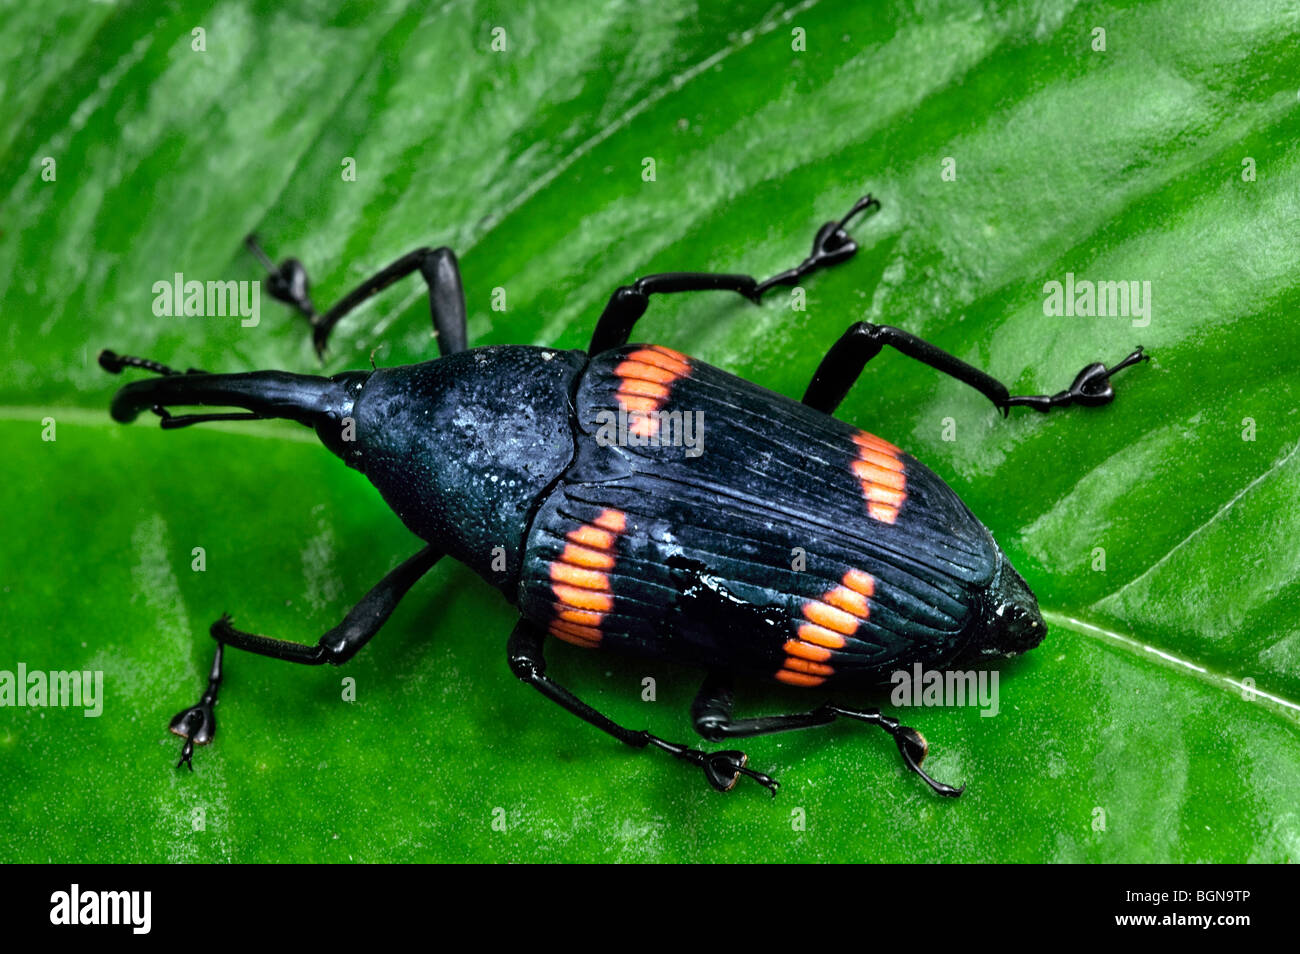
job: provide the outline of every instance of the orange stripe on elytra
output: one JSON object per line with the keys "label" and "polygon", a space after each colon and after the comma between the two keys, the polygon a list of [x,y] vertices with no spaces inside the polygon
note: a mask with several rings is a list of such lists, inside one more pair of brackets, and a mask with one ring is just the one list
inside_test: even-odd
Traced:
{"label": "orange stripe on elytra", "polygon": [[850,469],[860,484],[870,518],[890,524],[895,522],[906,499],[906,473],[897,447],[873,435],[858,431],[851,437],[856,447],[856,459],[850,464]]}
{"label": "orange stripe on elytra", "polygon": [[689,373],[690,366],[687,357],[679,352],[660,346],[651,346],[647,348],[637,350],[626,355],[626,359],[635,362],[648,364],[672,372],[679,377],[684,376]]}
{"label": "orange stripe on elytra", "polygon": [[782,647],[786,657],[782,669],[775,672],[775,678],[788,684],[809,687],[819,685],[836,671],[831,663],[835,650],[843,648],[870,614],[869,599],[875,588],[874,578],[866,572],[851,568],[844,572],[840,584],[830,589],[819,599],[806,600],[801,610],[806,621],[799,625],[796,639],[788,640]]}
{"label": "orange stripe on elytra", "polygon": [[783,649],[787,656],[793,656],[816,662],[823,662],[831,658],[832,654],[830,649],[825,648],[797,640],[789,640],[784,644]]}
{"label": "orange stripe on elytra", "polygon": [[610,591],[608,578],[605,574],[559,561],[551,563],[551,578],[553,582],[566,584],[586,589],[604,592]]}
{"label": "orange stripe on elytra", "polygon": [[837,633],[812,623],[803,623],[798,627],[797,634],[801,641],[830,649],[840,649],[845,646],[846,640],[843,634]]}
{"label": "orange stripe on elytra", "polygon": [[613,601],[612,594],[583,589],[553,582],[552,587],[553,592],[559,602],[571,607],[606,613],[612,609]]}
{"label": "orange stripe on elytra", "polygon": [[853,462],[851,469],[860,480],[870,484],[901,491],[905,485],[905,476],[901,470],[888,470],[868,461],[860,459]]}
{"label": "orange stripe on elytra", "polygon": [[864,492],[869,503],[885,504],[897,510],[901,508],[902,503],[907,499],[904,492],[887,488],[877,484],[870,484],[865,487]]}
{"label": "orange stripe on elytra", "polygon": [[885,470],[889,470],[901,473],[905,470],[901,460],[889,453],[884,453],[863,447],[858,447],[858,459]]}
{"label": "orange stripe on elytra", "polygon": [[885,504],[872,502],[868,506],[868,513],[872,518],[882,522],[892,524],[896,521],[898,514],[898,508]]}
{"label": "orange stripe on elytra", "polygon": [[874,578],[869,574],[853,568],[845,572],[842,581],[844,586],[867,597],[874,595]]}
{"label": "orange stripe on elytra", "polygon": [[598,648],[600,642],[587,639],[573,634],[557,628],[557,623],[552,623],[549,629],[550,634],[557,638],[579,647],[593,649]]}
{"label": "orange stripe on elytra", "polygon": [[615,395],[624,409],[629,413],[634,412],[645,415],[651,415],[660,408],[662,402],[653,398],[626,393],[620,389]]}
{"label": "orange stripe on elytra", "polygon": [[602,634],[598,627],[585,626],[561,620],[554,620],[550,627],[553,632],[562,632],[585,639],[594,643],[600,641]]}
{"label": "orange stripe on elytra", "polygon": [[823,599],[827,604],[852,615],[860,620],[865,620],[868,614],[868,602],[866,596],[844,586],[838,586],[826,594]]}
{"label": "orange stripe on elytra", "polygon": [[585,523],[566,534],[566,543],[560,556],[549,564],[551,587],[556,601],[553,605],[555,616],[550,623],[549,632],[558,638],[586,648],[596,648],[602,640],[601,624],[613,607],[613,594],[606,571],[613,569],[616,559],[613,549],[616,538],[626,528],[626,514],[614,509],[605,509],[590,523]]}
{"label": "orange stripe on elytra", "polygon": [[853,436],[853,441],[861,447],[878,451],[890,456],[895,456],[901,451],[897,446],[874,435],[858,430]]}
{"label": "orange stripe on elytra", "polygon": [[590,525],[585,524],[577,529],[568,533],[565,538],[572,543],[587,547],[599,549],[608,549],[612,546],[614,539],[614,534],[606,530]]}
{"label": "orange stripe on elytra", "polygon": [[804,617],[814,624],[844,635],[853,635],[862,621],[850,613],[818,601],[809,601],[804,604],[803,611]]}
{"label": "orange stripe on elytra", "polygon": [[655,365],[626,359],[615,368],[615,374],[622,380],[636,380],[654,382],[660,384],[669,384],[680,376],[677,372]]}
{"label": "orange stripe on elytra", "polygon": [[556,603],[553,607],[556,613],[557,619],[583,625],[597,627],[604,618],[602,613],[588,610],[579,610],[570,608],[560,603]]}
{"label": "orange stripe on elytra", "polygon": [[610,509],[605,509],[593,522],[595,526],[618,533],[623,532],[626,526],[626,515],[621,511]]}
{"label": "orange stripe on elytra", "polygon": [[560,558],[562,562],[592,569],[612,569],[615,561],[613,555],[603,550],[587,548],[573,543],[567,543]]}
{"label": "orange stripe on elytra", "polygon": [[821,663],[813,662],[800,658],[788,658],[783,665],[784,669],[791,671],[820,676],[829,676],[834,674],[834,667]]}
{"label": "orange stripe on elytra", "polygon": [[622,395],[638,395],[656,400],[661,402],[666,400],[669,395],[669,388],[663,384],[639,379],[625,379],[620,386],[618,393]]}
{"label": "orange stripe on elytra", "polygon": [[668,401],[673,383],[691,372],[689,362],[681,353],[659,346],[651,346],[631,352],[615,367],[614,372],[620,383],[615,396],[623,410],[634,417],[629,424],[630,433],[649,438],[656,435],[659,428],[658,412]]}
{"label": "orange stripe on elytra", "polygon": [[825,683],[825,678],[790,671],[783,668],[775,673],[775,679],[786,684],[803,687],[815,687]]}

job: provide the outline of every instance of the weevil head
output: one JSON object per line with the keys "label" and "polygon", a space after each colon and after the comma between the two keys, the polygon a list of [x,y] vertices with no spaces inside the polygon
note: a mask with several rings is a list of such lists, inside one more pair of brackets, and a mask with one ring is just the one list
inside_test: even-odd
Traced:
{"label": "weevil head", "polygon": [[971,654],[982,656],[1014,656],[1034,648],[1041,643],[1046,633],[1046,627],[1034,595],[1022,577],[999,550],[997,567],[993,580],[979,601],[978,612],[978,627],[970,647]]}

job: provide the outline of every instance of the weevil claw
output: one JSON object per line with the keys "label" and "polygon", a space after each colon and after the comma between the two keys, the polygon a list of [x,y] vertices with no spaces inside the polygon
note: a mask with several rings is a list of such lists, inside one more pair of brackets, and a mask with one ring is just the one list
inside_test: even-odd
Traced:
{"label": "weevil claw", "polygon": [[965,786],[955,787],[937,781],[921,768],[921,764],[928,753],[928,744],[920,732],[906,726],[899,726],[895,736],[898,749],[909,769],[925,780],[936,793],[948,797],[958,797],[963,793]]}
{"label": "weevil claw", "polygon": [[719,791],[730,791],[742,775],[749,777],[768,788],[774,798],[779,784],[769,776],[747,767],[748,755],[735,749],[712,753],[703,753],[703,767],[710,784]]}
{"label": "weevil claw", "polygon": [[171,721],[169,730],[185,739],[177,769],[184,763],[193,772],[192,757],[195,743],[201,745],[210,743],[215,734],[216,729],[215,718],[211,703],[205,700],[176,714]]}

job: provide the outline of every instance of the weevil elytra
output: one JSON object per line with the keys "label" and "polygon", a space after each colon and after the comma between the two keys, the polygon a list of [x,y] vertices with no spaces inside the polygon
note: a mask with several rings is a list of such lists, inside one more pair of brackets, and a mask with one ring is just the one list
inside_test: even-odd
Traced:
{"label": "weevil elytra", "polygon": [[[919,733],[877,710],[826,703],[802,713],[733,720],[733,680],[754,675],[801,688],[880,683],[899,669],[951,667],[980,657],[1016,655],[1038,645],[1046,631],[1035,597],[984,526],[940,478],[894,444],[831,417],[868,362],[886,345],[978,390],[1001,410],[1108,404],[1114,397],[1109,377],[1147,357],[1140,346],[1112,367],[1091,363],[1056,395],[1012,396],[1001,382],[905,330],[855,322],[826,353],[799,403],[662,346],[627,343],[653,295],[725,289],[759,304],[766,292],[851,258],[858,249],[846,226],[880,204],[868,195],[819,230],[803,262],[762,282],[744,274],[656,273],[614,290],[585,352],[513,345],[468,349],[465,302],[456,257],[449,248],[415,250],[368,279],[323,314],[312,303],[306,269],[294,258],[275,266],[250,235],[248,246],[269,269],[268,291],[306,317],[321,355],[338,320],[373,295],[417,271],[426,282],[441,357],[424,363],[321,377],[276,371],[223,374],[173,370],[157,362],[104,351],[99,362],[110,372],[139,367],[157,376],[124,385],[112,401],[112,416],[123,423],[150,409],[167,429],[216,420],[286,418],[314,429],[325,447],[367,476],[403,523],[428,544],[383,579],[314,646],[240,631],[223,615],[210,629],[218,645],[207,686],[197,704],[177,714],[170,728],[185,739],[180,763],[192,765],[193,745],[212,741],[225,646],[304,664],[345,663],[375,635],[407,591],[444,555],[465,563],[521,611],[506,652],[514,674],[572,713],[630,746],[657,749],[702,768],[713,787],[729,791],[743,774],[776,792],[776,780],[751,768],[740,750],[706,752],[615,723],[549,677],[542,650],[547,634],[583,648],[606,648],[695,665],[708,673],[692,707],[695,729],[710,742],[824,725],[843,717],[880,726],[892,735],[907,766],[943,796],[961,794],[920,768],[928,747]],[[683,414],[708,423],[708,447],[682,453]],[[243,411],[171,415],[174,406],[219,406]],[[805,555],[796,568],[789,558],[794,547]]]}

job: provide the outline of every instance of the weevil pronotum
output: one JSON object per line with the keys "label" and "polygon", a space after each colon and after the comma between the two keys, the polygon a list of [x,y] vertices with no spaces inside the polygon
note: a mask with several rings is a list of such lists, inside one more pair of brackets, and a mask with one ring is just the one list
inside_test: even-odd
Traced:
{"label": "weevil pronotum", "polygon": [[[649,275],[613,291],[585,352],[518,346],[467,347],[465,298],[453,251],[419,248],[370,277],[323,314],[312,303],[306,269],[294,258],[275,266],[251,235],[246,244],[269,270],[268,291],[308,318],[320,356],[337,321],[373,295],[417,271],[427,284],[440,358],[419,364],[319,377],[276,371],[238,373],[177,372],[157,362],[103,351],[99,363],[113,373],[132,366],[158,375],[122,386],[112,401],[112,416],[123,423],[150,409],[171,429],[204,421],[285,418],[313,428],[325,446],[367,477],[425,547],[388,574],[314,646],[240,631],[224,615],[210,627],[217,646],[208,684],[198,703],[174,716],[170,729],[185,739],[180,764],[192,765],[193,745],[212,741],[225,646],[302,664],[346,663],[374,636],[409,589],[444,555],[461,561],[495,586],[521,611],[506,650],[514,674],[575,715],[634,748],[655,748],[701,768],[714,788],[729,791],[743,774],[776,792],[777,783],[735,750],[707,752],[616,724],[549,677],[542,649],[547,635],[590,649],[605,648],[696,665],[707,672],[691,710],[696,731],[710,742],[824,725],[843,717],[879,726],[892,735],[907,766],[941,795],[956,796],[963,790],[938,782],[920,768],[928,747],[920,733],[875,709],[826,703],[801,713],[733,720],[733,679],[762,676],[796,688],[876,683],[917,664],[938,669],[989,656],[1011,656],[1038,646],[1046,631],[1034,596],[982,524],[939,477],[893,444],[831,417],[868,362],[886,345],[976,389],[1002,410],[1104,404],[1114,399],[1109,377],[1147,357],[1140,346],[1112,367],[1091,363],[1056,395],[1012,396],[1000,381],[904,330],[858,321],[829,348],[799,403],[660,345],[627,343],[653,295],[725,289],[758,304],[766,292],[853,257],[858,247],[846,230],[851,219],[880,208],[870,195],[818,231],[803,262],[762,282],[743,274],[675,273]],[[708,421],[707,450],[691,455],[659,429],[682,427],[681,411]],[[171,415],[168,406],[241,407],[241,412]],[[611,420],[623,422],[622,439],[601,439]],[[789,558],[795,547],[805,555],[796,569]]]}

